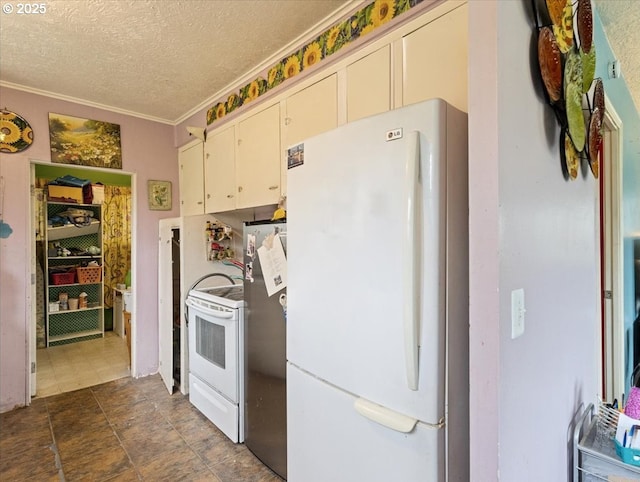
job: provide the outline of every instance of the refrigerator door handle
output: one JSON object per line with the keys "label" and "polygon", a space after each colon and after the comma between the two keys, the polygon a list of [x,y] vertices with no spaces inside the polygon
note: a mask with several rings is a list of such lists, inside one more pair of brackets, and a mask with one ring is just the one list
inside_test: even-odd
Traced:
{"label": "refrigerator door handle", "polygon": [[404,342],[407,384],[410,390],[418,390],[418,337],[419,321],[417,287],[417,272],[416,261],[420,259],[416,251],[418,247],[416,240],[416,234],[417,208],[416,204],[420,158],[420,131],[413,131],[408,137],[408,146],[406,162],[405,179],[406,199],[403,270],[403,291],[404,295],[403,308]]}
{"label": "refrigerator door handle", "polygon": [[357,398],[354,403],[354,407],[359,414],[375,422],[393,430],[403,433],[408,433],[412,431],[417,423],[417,419],[408,416],[397,412],[362,398]]}

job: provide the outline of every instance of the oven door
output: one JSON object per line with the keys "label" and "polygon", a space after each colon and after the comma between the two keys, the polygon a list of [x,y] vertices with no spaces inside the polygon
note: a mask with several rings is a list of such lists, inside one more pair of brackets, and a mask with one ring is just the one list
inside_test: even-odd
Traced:
{"label": "oven door", "polygon": [[239,317],[238,310],[221,306],[198,299],[186,298],[189,309],[189,371],[204,382],[234,403],[238,403],[239,398],[238,387],[238,355]]}

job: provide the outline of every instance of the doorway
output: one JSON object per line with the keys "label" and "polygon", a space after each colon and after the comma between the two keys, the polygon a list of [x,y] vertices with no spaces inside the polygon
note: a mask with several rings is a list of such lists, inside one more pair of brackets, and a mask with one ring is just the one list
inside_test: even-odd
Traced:
{"label": "doorway", "polygon": [[[31,162],[31,217],[33,226],[30,245],[32,282],[31,292],[30,375],[30,396],[47,396],[102,383],[131,375],[131,363],[125,341],[113,326],[114,294],[116,285],[125,282],[125,278],[131,267],[132,251],[132,174],[109,170],[47,163]],[[90,181],[96,198],[76,204],[65,198],[47,199],[45,187],[48,182],[66,175]],[[98,224],[96,237],[77,235],[84,230],[78,223],[54,226],[47,221],[53,222],[59,210],[66,210],[62,213],[85,211],[92,224]],[[76,269],[89,263],[102,266],[96,279],[87,279]],[[62,293],[75,303],[79,293],[89,299],[90,306],[67,306],[61,299]],[[69,272],[78,271],[74,279],[59,279],[57,265],[69,268]],[[57,231],[68,229],[73,232],[70,239],[65,232],[62,242],[56,242]],[[58,327],[69,324],[69,333],[57,333]],[[96,326],[79,328],[91,318]],[[65,313],[55,313],[59,308],[65,308]]]}
{"label": "doorway", "polygon": [[622,235],[622,122],[607,97],[605,106],[604,135],[601,155],[600,196],[601,286],[601,335],[602,357],[601,384],[602,396],[606,401],[620,400],[621,395],[628,392],[628,383],[625,373],[625,361],[627,346],[625,338],[623,295],[623,258]]}

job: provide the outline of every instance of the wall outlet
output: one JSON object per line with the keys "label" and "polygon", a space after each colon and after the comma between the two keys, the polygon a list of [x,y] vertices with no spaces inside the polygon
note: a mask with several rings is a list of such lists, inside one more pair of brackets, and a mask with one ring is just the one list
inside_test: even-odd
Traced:
{"label": "wall outlet", "polygon": [[512,329],[511,337],[514,339],[520,336],[524,333],[525,323],[525,302],[524,289],[512,290],[511,297],[511,307]]}

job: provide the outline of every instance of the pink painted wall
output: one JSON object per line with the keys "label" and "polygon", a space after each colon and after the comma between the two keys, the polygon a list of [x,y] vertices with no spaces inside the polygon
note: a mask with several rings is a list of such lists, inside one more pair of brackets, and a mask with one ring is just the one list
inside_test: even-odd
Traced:
{"label": "pink painted wall", "polygon": [[[470,2],[469,68],[470,172],[470,285],[471,481],[567,481],[572,462],[570,457],[572,421],[581,404],[595,401],[598,393],[598,296],[597,183],[586,167],[576,181],[565,181],[560,165],[559,127],[544,99],[537,72],[530,2],[491,1]],[[525,333],[520,337],[511,339],[511,291],[525,289]]]}
{"label": "pink painted wall", "polygon": [[471,480],[496,481],[499,468],[499,385],[500,369],[499,268],[500,264],[499,177],[498,95],[497,22],[496,7],[477,8],[472,1],[469,10],[469,62],[468,77],[475,80],[469,83],[469,183],[470,335],[470,458]]}
{"label": "pink painted wall", "polygon": [[[30,240],[28,223],[29,189],[29,160],[50,161],[48,129],[48,113],[53,112],[120,124],[124,172],[135,173],[135,194],[137,198],[135,209],[135,265],[133,269],[136,302],[133,317],[135,325],[136,377],[158,372],[157,263],[158,219],[179,216],[179,174],[173,126],[7,88],[0,88],[0,102],[3,106],[20,114],[30,123],[34,131],[34,144],[19,154],[0,154],[0,172],[5,186],[3,220],[13,228],[12,236],[0,240],[0,412],[26,403],[26,366],[28,343],[25,334],[27,324],[31,322],[27,307],[27,299],[30,293],[26,247]],[[149,179],[170,180],[173,185],[173,211],[150,211],[147,206],[147,183]]]}

